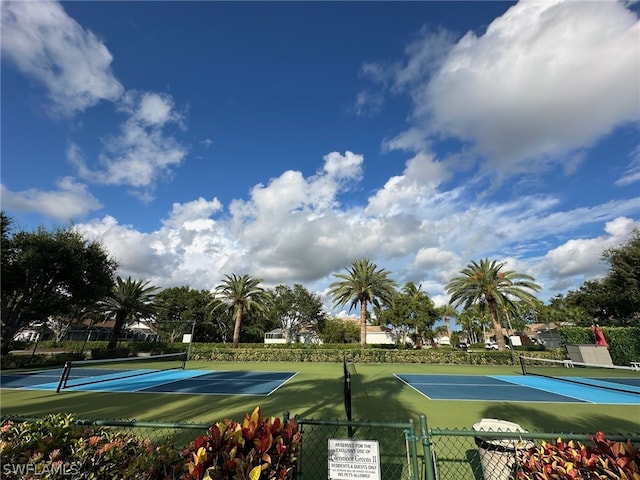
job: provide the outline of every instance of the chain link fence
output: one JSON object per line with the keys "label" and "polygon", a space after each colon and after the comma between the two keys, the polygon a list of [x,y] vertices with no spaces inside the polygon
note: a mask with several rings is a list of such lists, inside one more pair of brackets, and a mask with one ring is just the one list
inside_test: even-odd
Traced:
{"label": "chain link fence", "polygon": [[[413,421],[401,422],[350,421],[344,420],[322,420],[295,418],[302,435],[302,446],[295,474],[295,480],[327,480],[329,456],[328,444],[330,439],[375,440],[379,445],[381,480],[510,480],[515,478],[515,460],[519,450],[523,450],[544,440],[551,441],[560,437],[565,441],[573,440],[589,444],[591,440],[591,434],[579,434],[501,431],[480,431],[472,429],[428,429],[426,417],[422,414],[417,425]],[[168,442],[180,450],[188,445],[196,436],[205,434],[211,424],[197,424],[135,421],[131,420],[100,420],[74,419],[74,425],[80,429],[92,426],[127,431],[155,443]],[[630,441],[634,444],[640,444],[640,434],[629,435],[607,434],[608,439],[614,441]],[[14,417],[5,416],[0,419],[3,423],[8,420],[15,422],[38,422],[40,418]]]}
{"label": "chain link fence", "polygon": [[[538,445],[543,441],[553,441],[561,437],[564,442],[577,441],[590,446],[592,434],[498,431],[492,431],[429,429],[423,438],[423,442],[432,453],[433,464],[432,474],[423,477],[427,480],[511,480],[515,478],[520,464],[516,461],[520,455],[534,445]],[[606,439],[613,441],[631,442],[633,444],[640,444],[640,435],[607,434]]]}
{"label": "chain link fence", "polygon": [[300,459],[298,464],[296,478],[300,480],[326,480],[328,468],[328,443],[330,439],[374,440],[379,443],[380,465],[381,480],[417,480],[420,476],[419,471],[422,463],[418,457],[418,447],[419,439],[415,433],[415,428],[413,422],[387,422],[324,420],[302,419],[296,417],[299,430],[303,433]]}

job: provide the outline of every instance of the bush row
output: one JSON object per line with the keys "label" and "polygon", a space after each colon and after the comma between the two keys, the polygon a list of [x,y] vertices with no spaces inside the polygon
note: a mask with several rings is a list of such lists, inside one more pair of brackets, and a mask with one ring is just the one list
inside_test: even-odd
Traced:
{"label": "bush row", "polygon": [[[511,352],[485,351],[468,351],[448,349],[402,350],[396,350],[369,348],[364,349],[320,348],[277,349],[249,348],[242,347],[237,349],[213,347],[207,344],[192,344],[191,360],[200,361],[239,362],[341,362],[345,359],[357,363],[407,363],[440,364],[505,365],[512,364],[521,352],[513,352],[513,358]],[[542,352],[536,352],[535,356],[539,357],[557,359],[564,359],[564,351],[560,349],[552,349]]]}
{"label": "bush row", "polygon": [[[106,350],[108,343],[107,341],[61,341],[47,340],[38,342],[36,350],[41,351],[53,352],[60,351],[76,353],[83,352],[89,352],[93,350]],[[167,344],[160,342],[119,342],[118,347],[128,349],[130,353],[145,352],[150,352],[156,354],[163,352],[166,353],[170,348]],[[16,343],[11,347],[17,350],[19,346],[26,350],[32,350],[34,347],[34,343]],[[184,349],[183,344],[175,344],[175,351],[179,351]]]}
{"label": "bush row", "polygon": [[[241,362],[341,362],[345,359],[358,363],[398,363],[480,365],[505,365],[512,364],[518,355],[529,355],[526,351],[505,352],[478,350],[467,351],[445,347],[441,348],[416,350],[380,348],[369,346],[364,349],[341,345],[325,346],[312,346],[288,345],[288,348],[271,348],[262,344],[256,344],[249,347],[244,344],[235,350],[229,345],[193,343],[191,350],[191,361]],[[154,354],[170,353],[187,350],[183,345],[177,345],[173,348],[161,343],[153,343],[154,350],[147,350],[139,344],[123,344],[113,351],[107,350],[105,346],[95,341],[96,345],[88,345],[82,354],[76,345],[71,345],[62,353],[27,354],[20,355],[14,354],[3,356],[1,362],[1,369],[19,369],[63,366],[65,362],[86,359],[121,358],[149,351]],[[551,349],[532,354],[532,356],[555,359],[564,359],[564,349]]]}
{"label": "bush row", "polygon": [[[640,326],[636,327],[605,327],[601,327],[609,346],[609,352],[613,362],[616,365],[630,365],[630,362],[636,362],[640,361]],[[593,338],[590,327],[564,327],[558,330],[564,344],[593,344]]]}
{"label": "bush row", "polygon": [[35,368],[47,368],[59,366],[63,366],[68,361],[83,360],[85,357],[76,353],[59,353],[55,354],[37,354],[32,356],[30,355],[2,355],[0,362],[1,370]]}
{"label": "bush row", "polygon": [[[354,362],[367,363],[419,363],[493,365],[512,364],[513,358],[511,352],[484,351],[480,348],[467,351],[445,347],[431,349],[415,350],[385,345],[369,345],[363,350],[359,344],[326,344],[320,345],[298,344],[242,344],[239,349],[232,349],[230,344],[195,343],[190,346],[191,360],[242,362],[340,362],[346,357]],[[121,342],[116,353],[106,350],[107,342],[61,342],[45,341],[38,344],[37,351],[47,351],[48,355],[11,355],[2,357],[2,369],[63,365],[66,360],[77,360],[86,357],[94,358],[123,357],[143,352],[157,354],[188,351],[189,344],[176,343],[172,346],[158,342]],[[611,357],[615,365],[628,365],[632,362],[640,361],[640,327],[602,327],[608,341]],[[564,344],[592,344],[593,340],[589,327],[564,327],[558,330]],[[513,354],[558,359],[565,359],[564,348],[529,353],[518,346]]]}

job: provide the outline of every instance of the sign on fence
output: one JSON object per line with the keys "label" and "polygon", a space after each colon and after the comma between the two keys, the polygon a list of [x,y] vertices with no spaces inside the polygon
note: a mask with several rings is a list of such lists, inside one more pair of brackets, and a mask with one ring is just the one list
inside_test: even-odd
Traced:
{"label": "sign on fence", "polygon": [[379,445],[377,441],[345,439],[328,439],[328,480],[381,480],[381,475],[379,449]]}

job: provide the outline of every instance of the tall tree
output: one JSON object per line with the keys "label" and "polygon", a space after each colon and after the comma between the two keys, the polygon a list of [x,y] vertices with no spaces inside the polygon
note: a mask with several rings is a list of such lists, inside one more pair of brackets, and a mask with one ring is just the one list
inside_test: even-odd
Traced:
{"label": "tall tree", "polygon": [[209,342],[220,343],[226,344],[228,341],[232,341],[234,326],[234,320],[233,311],[227,310],[227,305],[218,298],[213,297],[211,301],[207,305],[207,318],[206,325],[211,327],[208,339]]}
{"label": "tall tree", "polygon": [[640,229],[635,229],[631,238],[627,243],[617,248],[608,249],[603,253],[603,257],[610,265],[609,272],[603,281],[604,285],[611,293],[613,306],[611,308],[617,320],[621,323],[630,323],[640,312]]}
{"label": "tall tree", "polygon": [[208,305],[212,298],[211,293],[205,290],[200,291],[184,286],[164,289],[155,296],[154,303],[158,306],[158,311],[155,317],[155,325],[162,336],[168,338],[171,345],[184,334],[194,330],[194,336],[202,341],[203,326],[207,320]]}
{"label": "tall tree", "polygon": [[462,310],[457,318],[470,343],[481,343],[484,339],[483,333],[486,327],[490,326],[491,320],[487,314],[488,312],[481,310],[479,305],[472,305]]}
{"label": "tall tree", "polygon": [[561,294],[551,297],[547,305],[542,305],[524,312],[524,317],[528,323],[553,323],[559,326],[564,322],[578,326],[590,326],[593,322],[594,316],[590,314],[586,307],[590,302],[587,301],[576,304],[575,298],[565,297]]}
{"label": "tall tree", "polygon": [[116,282],[110,294],[101,302],[103,310],[109,319],[113,319],[114,323],[107,349],[112,350],[116,348],[118,340],[125,326],[130,323],[144,319],[152,319],[158,310],[157,305],[153,303],[158,287],[149,285],[150,281],[132,280],[130,276],[125,279],[117,277]]}
{"label": "tall tree", "polygon": [[431,329],[437,317],[436,309],[433,302],[427,293],[421,290],[421,285],[416,286],[414,282],[407,282],[403,287],[401,292],[394,293],[393,304],[382,308],[374,307],[374,311],[376,315],[377,323],[383,325],[391,325],[400,330],[402,334],[402,342],[406,344],[406,335],[412,336],[416,344],[420,346],[426,337],[431,338],[433,337]]}
{"label": "tall tree", "polygon": [[269,313],[270,317],[281,326],[285,334],[285,338],[287,343],[291,342],[303,326],[316,326],[323,317],[322,306],[322,302],[320,297],[311,293],[303,286],[299,284],[295,284],[293,288],[285,285],[277,285],[272,295],[273,301]]}
{"label": "tall tree", "polygon": [[640,229],[635,229],[629,241],[619,247],[605,250],[602,257],[610,266],[608,273],[602,279],[585,281],[577,290],[568,292],[563,303],[564,308],[571,308],[575,311],[584,311],[584,319],[581,324],[590,324],[595,320],[604,325],[614,325],[635,324],[640,313]]}
{"label": "tall tree", "polygon": [[252,278],[248,275],[238,276],[234,274],[230,275],[225,275],[225,280],[215,288],[216,301],[211,302],[211,310],[223,308],[233,311],[234,319],[233,348],[238,348],[239,343],[241,326],[243,314],[254,311],[260,314],[266,314],[270,301],[270,297],[267,291],[260,287],[261,279]]}
{"label": "tall tree", "polygon": [[357,324],[348,320],[337,318],[327,317],[319,333],[320,338],[325,344],[330,343],[357,343],[360,335],[360,330]]}
{"label": "tall tree", "polygon": [[332,297],[335,306],[343,306],[350,302],[349,311],[360,304],[360,327],[361,335],[360,342],[362,347],[366,347],[366,330],[367,304],[371,302],[374,306],[393,305],[393,298],[397,284],[393,279],[389,278],[390,272],[382,268],[378,269],[377,265],[365,258],[354,261],[346,274],[341,273],[333,275],[341,280],[331,283],[329,293]]}
{"label": "tall tree", "polygon": [[479,262],[473,261],[464,269],[460,272],[462,275],[453,279],[445,288],[446,292],[450,295],[450,303],[454,308],[462,305],[466,308],[474,304],[486,305],[491,313],[492,321],[499,350],[505,350],[505,342],[498,310],[505,305],[512,305],[515,299],[531,304],[539,302],[531,292],[538,292],[541,287],[535,283],[533,277],[513,271],[503,271],[504,264],[484,259]]}
{"label": "tall tree", "polygon": [[0,220],[2,233],[1,272],[1,352],[6,353],[13,337],[19,330],[35,320],[43,321],[53,316],[71,316],[76,312],[92,306],[109,292],[113,284],[113,276],[117,266],[100,243],[88,241],[76,230],[59,228],[50,231],[40,228],[33,232],[20,231],[13,233],[11,219],[2,213]]}

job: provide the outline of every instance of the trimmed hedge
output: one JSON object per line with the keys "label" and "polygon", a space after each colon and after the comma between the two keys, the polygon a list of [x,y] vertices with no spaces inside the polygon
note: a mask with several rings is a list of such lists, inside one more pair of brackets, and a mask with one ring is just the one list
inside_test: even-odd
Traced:
{"label": "trimmed hedge", "polygon": [[[247,348],[243,346],[235,350],[229,346],[222,348],[218,345],[201,344],[193,343],[190,360],[199,361],[240,362],[341,362],[345,358],[356,363],[406,363],[480,365],[508,365],[513,363],[511,352],[486,351],[482,350],[474,351],[466,351],[443,348],[418,350],[396,350],[373,348],[326,348],[317,348],[313,347],[281,349],[259,348]],[[543,352],[536,352],[536,356],[555,359],[564,359],[564,351],[560,349],[554,349]],[[514,354],[516,358],[522,353],[516,351]]]}
{"label": "trimmed hedge", "polygon": [[[294,344],[241,344],[240,348],[232,349],[231,344],[193,343],[191,347],[191,360],[227,362],[340,362],[345,358],[358,363],[414,363],[437,364],[506,365],[513,363],[512,352],[486,351],[480,348],[467,351],[446,347],[418,350],[369,345],[363,350],[359,344],[330,344],[316,345]],[[2,369],[37,367],[47,367],[63,365],[65,361],[82,359],[80,352],[84,347],[84,355],[94,358],[103,358],[111,353],[106,351],[106,342],[39,342],[38,351],[47,351],[47,354],[27,355],[11,355],[2,357]],[[612,360],[617,365],[629,365],[640,360],[640,327],[602,327],[607,339]],[[116,356],[123,357],[143,352],[157,354],[188,351],[189,344],[176,343],[171,347],[164,343],[154,342],[120,342]],[[563,327],[558,330],[564,344],[592,344],[593,340],[589,327]],[[515,357],[523,355],[554,359],[566,359],[566,353],[564,348],[533,352],[517,347],[513,353]]]}
{"label": "trimmed hedge", "polygon": [[68,361],[84,360],[84,356],[74,353],[56,353],[54,354],[37,354],[33,356],[25,354],[23,355],[17,355],[13,354],[9,355],[3,355],[1,358],[1,370],[36,368],[63,366]]}
{"label": "trimmed hedge", "polygon": [[[605,326],[601,328],[609,345],[609,352],[612,360],[615,365],[624,365],[629,366],[631,362],[636,362],[640,361],[640,327],[609,327]],[[590,327],[563,327],[558,330],[564,344],[593,344],[594,342]]]}

